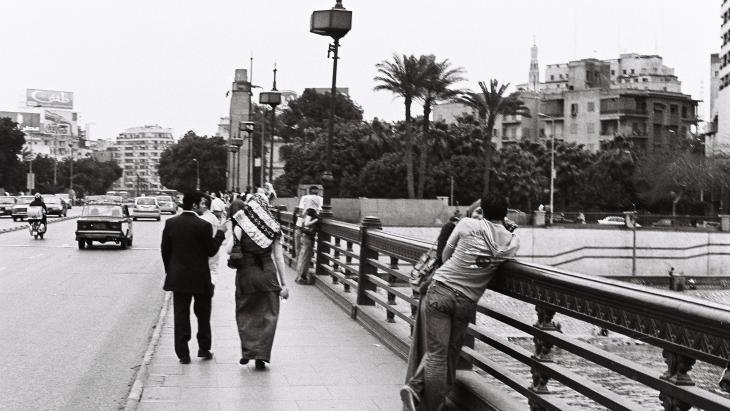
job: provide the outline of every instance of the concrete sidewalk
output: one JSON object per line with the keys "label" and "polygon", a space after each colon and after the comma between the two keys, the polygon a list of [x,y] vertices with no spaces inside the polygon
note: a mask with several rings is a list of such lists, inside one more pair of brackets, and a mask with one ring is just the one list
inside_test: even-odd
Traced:
{"label": "concrete sidewalk", "polygon": [[[289,269],[286,276],[291,298],[282,304],[271,362],[263,372],[255,370],[253,360],[246,366],[239,366],[240,348],[235,319],[234,286],[234,272],[226,266],[222,258],[212,315],[214,360],[202,361],[194,357],[190,365],[181,365],[174,353],[172,311],[171,306],[164,317],[159,340],[145,374],[140,376],[143,389],[137,409],[144,410],[399,410],[401,406],[398,391],[404,380],[406,364],[336,306],[315,287],[294,284],[294,271]],[[193,337],[189,345],[192,356],[197,353],[196,320],[192,317]]]}

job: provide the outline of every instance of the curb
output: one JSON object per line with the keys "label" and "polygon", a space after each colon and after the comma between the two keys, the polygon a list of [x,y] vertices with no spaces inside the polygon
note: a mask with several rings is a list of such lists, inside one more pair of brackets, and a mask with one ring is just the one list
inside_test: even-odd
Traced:
{"label": "curb", "polygon": [[[27,224],[23,225],[18,226],[1,229],[0,230],[0,234],[16,231],[23,230],[28,228]],[[51,224],[65,221],[78,218],[80,216],[70,216],[68,217],[62,217],[52,220],[49,219],[48,224]]]}
{"label": "curb", "polygon": [[172,293],[166,293],[164,301],[160,310],[160,313],[151,338],[141,364],[138,369],[124,408],[125,411],[133,411],[137,409],[144,390],[144,381],[148,376],[148,366],[151,360],[160,338],[162,326],[170,305]]}

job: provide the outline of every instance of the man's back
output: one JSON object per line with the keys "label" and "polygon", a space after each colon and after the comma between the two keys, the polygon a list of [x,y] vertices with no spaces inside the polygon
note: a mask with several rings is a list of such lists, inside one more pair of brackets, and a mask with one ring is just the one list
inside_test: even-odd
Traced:
{"label": "man's back", "polygon": [[212,230],[211,224],[200,218],[193,212],[188,211],[167,220],[163,231],[161,251],[167,275],[165,281],[164,289],[168,291],[186,292],[196,294],[209,293],[211,289],[210,271],[208,264],[208,258],[217,252],[220,242],[216,242],[211,236]]}

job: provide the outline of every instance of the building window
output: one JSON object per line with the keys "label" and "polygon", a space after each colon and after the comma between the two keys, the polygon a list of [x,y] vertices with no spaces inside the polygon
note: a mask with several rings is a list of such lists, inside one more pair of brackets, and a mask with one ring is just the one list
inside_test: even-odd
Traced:
{"label": "building window", "polygon": [[554,75],[550,75],[550,80],[553,81],[554,81]]}
{"label": "building window", "polygon": [[571,115],[572,117],[576,117],[578,113],[578,103],[571,103]]}
{"label": "building window", "polygon": [[632,75],[635,74],[635,70],[633,69],[630,70]]}
{"label": "building window", "polygon": [[676,104],[672,104],[671,106],[670,104],[670,114],[677,114],[678,110],[678,106]]}
{"label": "building window", "polygon": [[611,70],[611,75],[614,76],[615,74],[615,70]]}
{"label": "building window", "polygon": [[594,112],[595,110],[595,103],[593,102],[588,102],[587,105],[587,111],[590,112]]}
{"label": "building window", "polygon": [[688,110],[687,111],[687,106],[682,106],[681,110],[681,114],[682,118],[687,118],[687,114]]}
{"label": "building window", "polygon": [[625,75],[627,74],[627,70],[624,69],[623,72],[624,76]]}

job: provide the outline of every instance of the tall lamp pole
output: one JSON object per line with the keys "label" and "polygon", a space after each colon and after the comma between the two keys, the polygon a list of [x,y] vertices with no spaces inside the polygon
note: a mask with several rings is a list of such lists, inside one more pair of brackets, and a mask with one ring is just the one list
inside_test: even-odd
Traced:
{"label": "tall lamp pole", "polygon": [[[272,90],[268,92],[261,92],[259,95],[259,103],[269,105],[271,108],[271,120],[270,143],[270,150],[269,157],[270,155],[269,168],[269,178],[273,183],[273,151],[275,127],[275,114],[276,106],[281,103],[281,94],[276,87],[276,79],[277,69],[275,63],[273,71],[273,81]],[[265,157],[262,150],[262,176],[265,165],[264,161]],[[264,181],[263,176],[262,179],[262,188]],[[264,145],[262,141],[262,149],[264,148]]]}
{"label": "tall lamp pole", "polygon": [[554,159],[555,161],[555,121],[554,123],[555,118],[551,116],[542,113],[538,113],[539,117],[547,118],[551,123],[551,148],[550,183],[550,209],[549,222],[552,226],[553,221],[554,209],[554,182],[556,173],[555,168]]}
{"label": "tall lamp pole", "polygon": [[342,0],[336,0],[336,4],[332,9],[315,11],[312,13],[310,23],[310,32],[320,35],[331,37],[334,41],[328,48],[328,59],[333,53],[333,68],[331,92],[330,96],[331,100],[330,115],[328,132],[325,169],[321,176],[322,182],[325,187],[324,194],[323,214],[331,216],[331,196],[333,175],[332,170],[332,142],[334,131],[334,122],[336,102],[336,83],[339,39],[343,37],[350,31],[352,22],[352,12],[345,9],[342,4]]}

